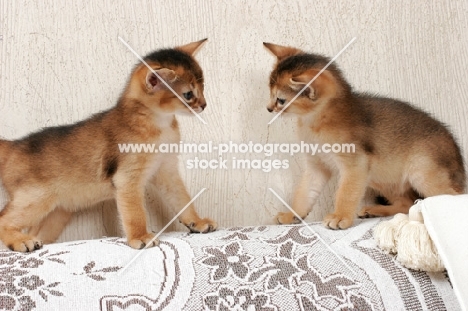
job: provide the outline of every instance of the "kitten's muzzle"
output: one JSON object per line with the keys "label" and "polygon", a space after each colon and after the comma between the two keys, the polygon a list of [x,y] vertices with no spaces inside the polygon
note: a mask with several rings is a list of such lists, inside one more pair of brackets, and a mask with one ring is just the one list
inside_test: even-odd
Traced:
{"label": "kitten's muzzle", "polygon": [[192,104],[192,108],[196,113],[200,113],[203,112],[207,105],[206,102],[198,102],[197,104],[193,105]]}
{"label": "kitten's muzzle", "polygon": [[276,103],[269,103],[266,107],[266,109],[269,110],[267,111],[271,113],[275,111],[276,109]]}

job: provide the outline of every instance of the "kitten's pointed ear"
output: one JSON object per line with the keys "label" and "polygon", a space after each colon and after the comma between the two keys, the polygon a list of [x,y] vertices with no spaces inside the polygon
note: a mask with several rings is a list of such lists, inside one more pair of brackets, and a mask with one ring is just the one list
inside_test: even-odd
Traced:
{"label": "kitten's pointed ear", "polygon": [[290,78],[290,86],[293,90],[298,91],[302,90],[310,81],[314,80],[309,86],[306,90],[304,90],[303,94],[314,100],[320,98],[330,97],[337,93],[337,86],[336,81],[331,73],[327,70],[326,70],[319,74],[320,70],[316,69],[312,69],[304,72],[301,74]]}
{"label": "kitten's pointed ear", "polygon": [[275,56],[276,56],[279,61],[287,57],[295,55],[302,53],[302,51],[298,49],[291,47],[284,46],[273,44],[274,43],[263,42],[263,45]]}
{"label": "kitten's pointed ear", "polygon": [[190,43],[176,48],[177,49],[189,54],[193,56],[195,55],[208,39],[206,38],[199,41]]}
{"label": "kitten's pointed ear", "polygon": [[162,68],[160,69],[155,69],[152,71],[148,69],[148,71],[146,77],[145,84],[148,91],[153,92],[154,92],[162,88],[164,85],[160,80],[153,72],[153,71],[157,73],[158,76],[165,80],[169,84],[173,82],[177,79],[177,77],[176,73],[172,70],[166,68]]}
{"label": "kitten's pointed ear", "polygon": [[308,83],[314,78],[316,73],[319,73],[314,70],[315,71],[307,71],[299,75],[291,77],[290,80],[291,84],[293,84],[297,85],[302,84],[304,85]]}
{"label": "kitten's pointed ear", "polygon": [[[298,92],[302,90],[308,83],[311,79],[307,80],[307,77],[303,76],[300,76],[296,77],[290,78],[290,86],[293,90]],[[303,91],[303,94],[307,96],[312,99],[316,99],[316,92],[314,87],[312,84],[308,86],[308,88]]]}

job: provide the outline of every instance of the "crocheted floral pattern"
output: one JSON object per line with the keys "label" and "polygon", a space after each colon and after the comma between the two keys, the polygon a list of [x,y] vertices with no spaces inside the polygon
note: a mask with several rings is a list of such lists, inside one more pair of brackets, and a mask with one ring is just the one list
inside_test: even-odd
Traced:
{"label": "crocheted floral pattern", "polygon": [[204,251],[210,256],[203,260],[202,263],[213,268],[212,273],[212,280],[217,281],[224,279],[231,273],[235,276],[241,279],[245,278],[248,272],[248,262],[252,260],[252,256],[246,254],[242,254],[241,248],[239,243],[235,242],[227,245],[222,248],[208,248]]}
{"label": "crocheted floral pattern", "polygon": [[[139,251],[129,248],[124,239],[114,238],[45,245],[43,249],[26,254],[0,250],[0,310],[30,311],[43,310],[66,310],[70,309],[112,311],[135,310],[230,311],[257,310],[264,311],[287,310],[412,310],[457,310],[453,290],[443,273],[437,276],[404,268],[393,258],[376,247],[371,231],[378,221],[370,219],[348,230],[331,232],[319,224],[310,227],[301,225],[230,228],[203,235],[180,233],[168,233],[161,236],[159,246]],[[141,255],[133,262],[136,255]]]}

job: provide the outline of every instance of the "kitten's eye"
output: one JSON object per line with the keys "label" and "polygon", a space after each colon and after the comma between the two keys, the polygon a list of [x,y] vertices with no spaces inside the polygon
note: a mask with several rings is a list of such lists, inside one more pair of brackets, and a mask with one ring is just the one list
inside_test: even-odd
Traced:
{"label": "kitten's eye", "polygon": [[183,93],[184,98],[187,100],[191,100],[194,96],[193,91],[188,91],[190,92]]}
{"label": "kitten's eye", "polygon": [[277,98],[277,103],[281,105],[284,105],[286,100],[281,98]]}

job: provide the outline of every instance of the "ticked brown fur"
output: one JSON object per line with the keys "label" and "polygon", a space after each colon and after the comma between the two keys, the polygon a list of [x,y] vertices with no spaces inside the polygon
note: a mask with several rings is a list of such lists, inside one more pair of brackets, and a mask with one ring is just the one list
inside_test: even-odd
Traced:
{"label": "ticked brown fur", "polygon": [[[145,211],[145,189],[148,183],[153,183],[160,192],[166,204],[179,210],[189,203],[190,197],[179,174],[176,154],[148,153],[121,153],[117,144],[146,144],[177,143],[181,140],[175,113],[191,114],[190,110],[141,62],[133,71],[127,85],[116,106],[109,110],[95,115],[84,121],[72,125],[48,128],[15,141],[0,140],[0,177],[9,196],[10,200],[0,214],[0,240],[12,250],[25,252],[40,248],[44,242],[51,242],[56,239],[70,218],[72,213],[104,200],[116,199],[117,207],[129,245],[137,250],[151,242],[151,247],[159,241],[152,241],[154,235],[148,232]],[[205,40],[176,48],[159,50],[146,56],[145,60],[186,102],[198,114],[207,106],[203,94],[203,72],[193,56]],[[209,219],[201,219],[197,214],[192,203],[180,216],[179,220],[193,232],[208,232],[216,229],[216,223]]]}
{"label": "ticked brown fur", "polygon": [[[299,139],[307,143],[328,144],[355,144],[355,153],[320,153],[306,158],[306,169],[294,195],[292,207],[301,218],[305,218],[311,210],[324,186],[331,176],[333,171],[337,170],[340,176],[334,212],[325,217],[324,224],[331,229],[344,229],[350,227],[353,223],[357,209],[368,188],[372,188],[389,201],[390,205],[386,206],[381,204],[365,207],[357,214],[361,217],[387,216],[399,213],[407,213],[416,198],[445,194],[459,194],[465,192],[466,178],[461,152],[452,135],[444,125],[426,113],[406,103],[394,99],[378,97],[354,92],[335,65],[331,64],[301,95],[282,112],[297,115]],[[265,47],[278,58],[270,77],[271,101],[266,108],[271,112],[280,112],[296,94],[323,69],[330,59],[319,55],[309,54],[297,49],[264,42]],[[292,212],[278,214],[277,221],[282,224],[296,223],[300,221]]]}

